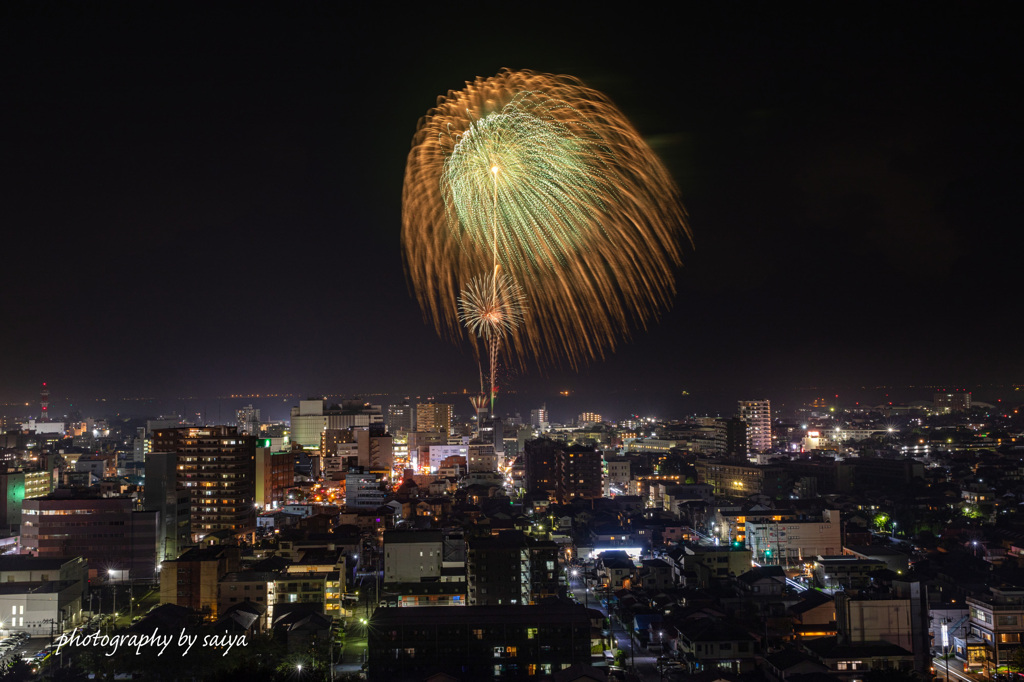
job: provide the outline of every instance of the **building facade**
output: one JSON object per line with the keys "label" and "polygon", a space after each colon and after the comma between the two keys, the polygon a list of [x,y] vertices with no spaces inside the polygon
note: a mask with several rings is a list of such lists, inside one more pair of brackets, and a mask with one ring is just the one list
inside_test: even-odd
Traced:
{"label": "building facade", "polygon": [[190,517],[192,538],[199,539],[211,533],[226,530],[236,533],[245,533],[255,530],[256,474],[255,463],[256,437],[239,435],[236,427],[216,426],[212,427],[193,427],[155,430],[153,436],[153,453],[176,453],[178,485],[189,491],[191,503]]}

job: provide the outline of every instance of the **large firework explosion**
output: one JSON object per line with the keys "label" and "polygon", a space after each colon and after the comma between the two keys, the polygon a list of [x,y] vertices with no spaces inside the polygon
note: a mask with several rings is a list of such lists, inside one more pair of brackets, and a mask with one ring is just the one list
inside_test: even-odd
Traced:
{"label": "large firework explosion", "polygon": [[520,355],[576,366],[609,351],[636,326],[644,327],[668,305],[675,292],[673,269],[681,261],[681,236],[690,234],[677,188],[664,167],[624,116],[606,97],[572,77],[504,70],[494,77],[477,79],[458,92],[449,92],[420,122],[407,163],[403,196],[403,245],[408,274],[420,304],[439,332],[457,339],[465,333],[460,324],[459,297],[475,277],[500,271],[520,287],[531,314],[505,331],[504,343]]}

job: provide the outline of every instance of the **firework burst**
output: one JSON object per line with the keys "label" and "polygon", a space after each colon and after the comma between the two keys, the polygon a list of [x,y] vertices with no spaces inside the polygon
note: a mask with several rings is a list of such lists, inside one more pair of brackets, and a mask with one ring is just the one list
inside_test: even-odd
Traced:
{"label": "firework burst", "polygon": [[[605,96],[571,77],[504,70],[495,77],[478,79],[458,92],[449,92],[420,122],[407,163],[403,196],[403,246],[408,275],[421,306],[440,333],[456,338],[464,334],[499,333],[479,315],[467,315],[466,301],[482,271],[509,278],[530,308],[530,315],[501,330],[503,347],[524,356],[576,366],[608,352],[635,327],[646,327],[670,302],[675,290],[673,269],[681,263],[681,238],[690,234],[678,192],[667,171],[624,116]],[[475,309],[484,311],[489,300],[478,285]]]}
{"label": "firework burst", "polygon": [[473,335],[484,339],[501,339],[513,333],[524,320],[525,298],[520,288],[509,275],[499,274],[475,277],[463,291],[459,301],[460,320]]}
{"label": "firework burst", "polygon": [[460,319],[469,331],[484,341],[488,353],[490,382],[488,391],[492,415],[497,391],[496,376],[499,360],[498,356],[502,340],[513,333],[524,319],[524,296],[520,288],[510,276],[501,274],[496,267],[491,275],[475,277],[462,293],[459,302]]}

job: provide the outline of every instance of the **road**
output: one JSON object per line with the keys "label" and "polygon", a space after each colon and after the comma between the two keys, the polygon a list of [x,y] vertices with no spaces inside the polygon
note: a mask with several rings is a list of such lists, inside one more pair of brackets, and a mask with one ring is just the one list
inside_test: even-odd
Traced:
{"label": "road", "polygon": [[581,577],[569,577],[569,589],[575,600],[599,611],[607,618],[612,627],[612,634],[618,648],[626,652],[626,666],[628,679],[635,681],[652,682],[657,682],[664,679],[657,670],[657,656],[641,646],[639,641],[632,641],[626,628],[613,614],[610,618],[608,609],[601,601],[598,594],[592,591],[586,592]]}
{"label": "road", "polygon": [[[933,660],[933,665],[935,668],[935,678],[938,680],[954,680],[960,682],[978,682],[985,679],[982,675],[977,673],[967,674],[963,672],[963,662],[954,658],[949,659],[948,661],[936,656]],[[947,663],[948,665],[948,676],[947,673]]]}

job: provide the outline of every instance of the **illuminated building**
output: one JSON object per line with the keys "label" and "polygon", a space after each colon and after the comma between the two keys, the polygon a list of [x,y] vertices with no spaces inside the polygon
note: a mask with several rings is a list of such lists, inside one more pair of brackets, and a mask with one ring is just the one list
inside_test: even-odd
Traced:
{"label": "illuminated building", "polygon": [[255,530],[255,448],[257,439],[253,436],[238,435],[236,427],[215,426],[198,428],[189,427],[157,430],[153,435],[153,452],[176,453],[178,485],[191,493],[191,533],[198,538],[217,531],[228,530],[239,534]]}
{"label": "illuminated building", "polygon": [[119,580],[152,578],[157,565],[158,535],[158,514],[150,511],[134,511],[134,500],[126,497],[103,498],[65,489],[61,489],[47,496],[24,500],[22,507],[21,542],[24,552],[38,557],[63,558],[81,556],[87,560],[91,577],[113,578]]}
{"label": "illuminated building", "polygon": [[260,430],[261,418],[260,410],[249,405],[236,411],[236,422],[239,433],[247,435],[258,435]]}
{"label": "illuminated building", "polygon": [[747,425],[747,444],[749,452],[756,453],[768,452],[772,446],[770,400],[754,400],[752,401],[738,401],[738,415]]}
{"label": "illuminated building", "polygon": [[4,500],[0,507],[0,529],[6,530],[10,535],[17,535],[20,530],[22,504],[26,496],[26,488],[25,473],[18,471],[8,471],[0,474],[0,487],[4,494]]}
{"label": "illuminated building", "polygon": [[269,446],[270,439],[261,439],[255,450],[255,496],[256,504],[266,509],[275,508],[284,504],[287,492],[294,484],[294,470],[295,456],[289,452],[272,452]]}
{"label": "illuminated building", "polygon": [[160,601],[165,604],[169,603],[189,608],[201,613],[208,620],[216,620],[218,612],[218,589],[220,578],[225,575],[239,570],[241,553],[238,547],[223,545],[216,545],[207,547],[193,547],[189,549],[177,559],[166,560],[161,564],[160,577]]}
{"label": "illuminated building", "polygon": [[603,422],[602,417],[600,414],[589,412],[584,412],[577,417],[577,422],[579,425],[590,424],[598,424]]}
{"label": "illuminated building", "polygon": [[762,564],[775,564],[787,566],[800,564],[819,555],[826,556],[839,555],[842,551],[840,513],[834,510],[824,510],[820,518],[811,518],[787,514],[766,515],[757,517],[747,514],[745,527],[747,544],[752,551],[754,560]]}
{"label": "illuminated building", "polygon": [[321,444],[321,434],[326,429],[347,429],[355,427],[365,427],[383,422],[383,416],[379,405],[373,405],[356,400],[342,401],[341,405],[328,405],[324,399],[301,400],[299,405],[291,408],[291,441],[299,443],[304,449],[318,449]]}
{"label": "illuminated building", "polygon": [[787,499],[792,491],[792,477],[786,467],[778,464],[762,465],[751,464],[745,461],[735,461],[698,458],[695,464],[699,482],[706,483],[712,486],[716,495],[728,497],[746,497],[753,494],[763,494],[775,499]]}
{"label": "illuminated building", "polygon": [[575,499],[595,499],[603,496],[602,483],[602,453],[592,447],[580,446],[572,446],[560,450],[556,458],[557,464],[556,495],[559,504],[568,504]]}
{"label": "illuminated building", "polygon": [[428,403],[416,405],[416,432],[439,432],[446,437],[450,434],[453,415],[453,406],[450,404]]}
{"label": "illuminated building", "polygon": [[29,498],[40,497],[49,494],[53,488],[53,473],[49,470],[42,470],[38,471],[24,471],[25,483],[25,498]]}
{"label": "illuminated building", "polygon": [[549,423],[549,418],[548,411],[545,403],[538,409],[531,410],[531,425],[535,428],[543,431],[547,430]]}
{"label": "illuminated building", "polygon": [[936,412],[944,413],[957,412],[965,412],[971,410],[972,398],[972,394],[968,391],[959,391],[951,393],[934,393],[934,405]]}
{"label": "illuminated building", "polygon": [[395,434],[401,432],[413,431],[414,422],[413,415],[414,411],[412,406],[406,400],[402,404],[394,405],[388,405],[386,409],[385,422],[388,433]]}

